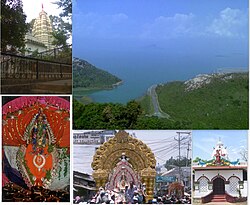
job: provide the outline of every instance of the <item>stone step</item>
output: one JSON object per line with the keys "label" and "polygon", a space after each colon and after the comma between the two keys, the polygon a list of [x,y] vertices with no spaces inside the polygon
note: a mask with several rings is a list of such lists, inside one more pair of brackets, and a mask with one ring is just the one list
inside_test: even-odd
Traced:
{"label": "stone step", "polygon": [[213,198],[226,198],[226,195],[213,195]]}
{"label": "stone step", "polygon": [[211,198],[211,202],[227,202],[226,197],[226,195],[222,194],[224,195],[213,195],[212,200]]}

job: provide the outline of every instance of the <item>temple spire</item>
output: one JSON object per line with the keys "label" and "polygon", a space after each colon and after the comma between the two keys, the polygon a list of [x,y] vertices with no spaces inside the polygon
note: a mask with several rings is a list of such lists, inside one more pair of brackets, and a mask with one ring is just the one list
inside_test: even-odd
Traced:
{"label": "temple spire", "polygon": [[42,12],[44,10],[43,3],[42,4]]}

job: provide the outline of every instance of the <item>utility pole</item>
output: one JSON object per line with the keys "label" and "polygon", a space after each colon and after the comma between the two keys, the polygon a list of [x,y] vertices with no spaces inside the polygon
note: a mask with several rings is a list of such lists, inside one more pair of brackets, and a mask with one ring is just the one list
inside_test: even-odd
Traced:
{"label": "utility pole", "polygon": [[[178,140],[178,146],[179,152],[178,161],[179,173],[179,177],[178,181],[181,182],[181,167],[180,163],[181,159],[181,141],[185,140],[190,135],[191,132],[179,131],[181,132],[175,132],[178,134],[178,138],[174,138],[177,142]],[[182,137],[181,138],[181,134],[185,134],[188,135],[188,136]]]}
{"label": "utility pole", "polygon": [[187,153],[186,166],[187,168],[188,164],[188,159],[190,148],[189,149],[190,144],[190,141],[188,141]]}

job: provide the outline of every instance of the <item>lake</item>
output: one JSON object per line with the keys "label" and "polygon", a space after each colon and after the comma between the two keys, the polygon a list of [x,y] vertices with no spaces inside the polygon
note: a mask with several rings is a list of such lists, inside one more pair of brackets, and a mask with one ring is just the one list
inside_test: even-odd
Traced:
{"label": "lake", "polygon": [[[232,54],[231,51],[223,50],[206,45],[201,45],[197,46],[194,42],[188,42],[184,40],[178,44],[169,41],[164,44],[154,44],[146,46],[142,43],[130,42],[130,44],[126,45],[116,42],[118,46],[111,46],[106,44],[109,42],[98,42],[98,48],[88,44],[87,40],[83,43],[89,48],[86,50],[76,44],[73,51],[74,56],[86,60],[90,63],[99,68],[107,71],[117,76],[122,79],[124,83],[120,86],[112,90],[104,90],[91,92],[86,94],[96,102],[112,102],[125,103],[130,100],[139,98],[145,94],[150,86],[154,84],[166,83],[172,81],[182,80],[187,80],[194,77],[199,74],[216,72],[217,69],[222,68],[244,68],[248,67],[248,52],[241,55]],[[214,44],[216,42],[210,42]]]}

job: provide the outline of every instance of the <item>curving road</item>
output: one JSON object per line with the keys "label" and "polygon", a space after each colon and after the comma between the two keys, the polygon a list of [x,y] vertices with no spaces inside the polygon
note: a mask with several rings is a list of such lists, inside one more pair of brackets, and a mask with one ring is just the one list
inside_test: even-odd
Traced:
{"label": "curving road", "polygon": [[156,91],[156,89],[157,85],[152,85],[148,90],[148,92],[152,100],[153,105],[154,109],[154,113],[153,116],[156,116],[160,118],[170,118],[170,116],[166,113],[163,112],[160,107],[157,94]]}

